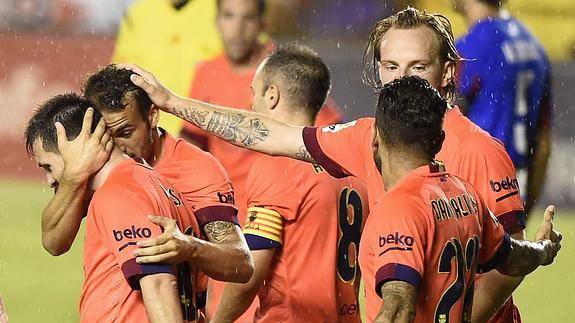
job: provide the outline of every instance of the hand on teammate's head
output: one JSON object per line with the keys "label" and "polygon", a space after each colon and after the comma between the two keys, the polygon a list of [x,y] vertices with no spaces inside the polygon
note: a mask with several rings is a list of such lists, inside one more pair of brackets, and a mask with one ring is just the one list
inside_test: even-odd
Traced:
{"label": "hand on teammate's head", "polygon": [[168,105],[168,101],[175,95],[158,81],[153,74],[145,70],[139,66],[135,64],[120,64],[116,67],[130,70],[135,74],[132,74],[130,78],[133,83],[143,89],[148,95],[154,104],[160,108],[160,109],[165,110]]}
{"label": "hand on teammate's head", "polygon": [[84,116],[81,133],[74,140],[68,140],[64,126],[60,122],[55,123],[57,138],[58,150],[64,162],[64,177],[74,180],[85,180],[100,169],[107,161],[113,148],[113,141],[110,133],[106,128],[105,120],[101,118],[93,132],[91,131],[94,111],[93,108],[89,108],[86,112]]}

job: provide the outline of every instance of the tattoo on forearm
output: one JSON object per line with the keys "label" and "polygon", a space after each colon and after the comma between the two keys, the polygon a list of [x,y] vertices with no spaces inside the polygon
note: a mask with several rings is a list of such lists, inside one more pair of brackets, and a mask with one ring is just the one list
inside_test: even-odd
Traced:
{"label": "tattoo on forearm", "polygon": [[302,145],[299,149],[298,153],[295,154],[295,157],[300,160],[305,161],[311,162],[315,162],[314,158],[312,157],[306,148],[305,145]]}
{"label": "tattoo on forearm", "polygon": [[264,141],[269,135],[269,131],[263,122],[257,118],[246,118],[246,116],[240,113],[226,113],[214,112],[205,129],[228,141],[247,147],[253,146],[260,142]]}
{"label": "tattoo on forearm", "polygon": [[223,221],[214,221],[209,223],[204,227],[204,231],[208,238],[211,242],[220,243],[225,240],[232,234],[236,233],[235,224],[231,222]]}
{"label": "tattoo on forearm", "polygon": [[206,125],[206,117],[209,113],[210,112],[204,111],[200,111],[196,109],[192,108],[186,108],[181,111],[173,109],[172,109],[175,115],[199,127],[202,127]]}
{"label": "tattoo on forearm", "polygon": [[382,288],[382,296],[383,304],[381,309],[379,315],[390,319],[394,321],[400,318],[406,319],[411,322],[413,319],[415,314],[416,294],[416,290],[414,286],[408,283],[400,281],[391,281],[384,284]]}

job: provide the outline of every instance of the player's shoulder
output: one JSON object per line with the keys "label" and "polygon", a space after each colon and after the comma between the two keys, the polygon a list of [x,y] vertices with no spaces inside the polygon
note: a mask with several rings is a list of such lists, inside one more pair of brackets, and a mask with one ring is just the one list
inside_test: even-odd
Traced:
{"label": "player's shoulder", "polygon": [[322,133],[336,133],[346,131],[371,131],[375,123],[375,118],[366,117],[365,118],[361,118],[351,121],[343,123],[335,124],[330,125],[322,127],[318,127]]}
{"label": "player's shoulder", "polygon": [[217,158],[209,152],[207,152],[192,144],[185,141],[184,139],[178,138],[176,141],[174,153],[174,157],[177,161],[182,162],[186,168],[193,168],[200,172],[208,174],[215,171],[227,174],[223,166]]}
{"label": "player's shoulder", "polygon": [[280,178],[287,179],[296,174],[298,168],[301,168],[311,164],[284,157],[263,155],[256,159],[250,168],[249,177],[252,178],[256,178],[274,181]]}

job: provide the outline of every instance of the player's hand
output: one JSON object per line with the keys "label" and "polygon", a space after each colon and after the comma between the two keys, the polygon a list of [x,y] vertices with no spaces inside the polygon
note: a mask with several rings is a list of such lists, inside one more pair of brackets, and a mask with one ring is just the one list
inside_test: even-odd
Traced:
{"label": "player's hand", "polygon": [[79,182],[85,181],[105,164],[109,157],[113,147],[113,143],[110,132],[106,130],[106,124],[102,117],[92,134],[91,130],[94,112],[93,108],[89,108],[85,113],[81,131],[78,137],[71,141],[67,139],[66,131],[62,124],[58,122],[55,123],[57,138],[58,148],[64,162],[63,180],[69,180]]}
{"label": "player's hand", "polygon": [[156,106],[165,111],[168,106],[169,100],[175,96],[174,94],[157,80],[154,75],[135,64],[119,64],[118,68],[130,70],[134,73],[130,78],[133,83],[145,91]]}
{"label": "player's hand", "polygon": [[156,263],[161,262],[173,264],[187,261],[188,256],[195,246],[196,240],[192,237],[181,232],[177,225],[175,220],[170,218],[150,215],[148,216],[150,221],[161,226],[165,230],[161,235],[145,240],[137,241],[138,248],[133,252],[136,257],[136,261],[141,264],[146,263]]}
{"label": "player's hand", "polygon": [[555,212],[555,208],[552,204],[545,209],[543,221],[538,230],[535,236],[535,241],[541,241],[544,248],[541,261],[541,265],[548,265],[553,262],[555,257],[561,248],[561,243],[562,237],[561,233],[553,229],[553,220]]}

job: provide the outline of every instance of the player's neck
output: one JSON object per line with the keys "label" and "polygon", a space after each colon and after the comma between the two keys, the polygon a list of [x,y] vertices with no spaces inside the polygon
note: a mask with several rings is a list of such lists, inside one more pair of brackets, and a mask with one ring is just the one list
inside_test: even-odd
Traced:
{"label": "player's neck", "polygon": [[130,158],[118,149],[114,148],[108,160],[99,171],[95,173],[92,177],[90,181],[90,187],[92,191],[95,191],[103,185],[106,181],[108,177],[111,172],[118,164],[127,159]]}
{"label": "player's neck", "polygon": [[392,153],[390,158],[385,158],[388,160],[382,160],[382,167],[381,172],[382,178],[384,182],[386,190],[390,189],[409,173],[418,168],[426,165],[430,162],[424,158],[421,158],[416,156],[403,154],[404,153]]}
{"label": "player's neck", "polygon": [[494,7],[478,1],[476,1],[468,4],[466,9],[465,16],[466,21],[469,27],[480,21],[482,21],[490,17],[494,18],[499,17],[500,13],[500,8]]}
{"label": "player's neck", "polygon": [[145,161],[151,165],[151,166],[155,166],[159,162],[163,155],[163,150],[165,138],[165,136],[159,128],[157,128],[152,132],[153,140],[152,139],[153,144],[152,153],[149,159]]}
{"label": "player's neck", "polygon": [[235,62],[232,60],[228,59],[228,61],[232,70],[237,73],[252,72],[267,55],[264,44],[258,43],[257,47],[253,51],[248,59],[244,62]]}
{"label": "player's neck", "polygon": [[294,113],[290,114],[286,113],[278,116],[275,116],[274,118],[285,123],[296,126],[313,126],[314,122],[313,118],[302,113]]}

